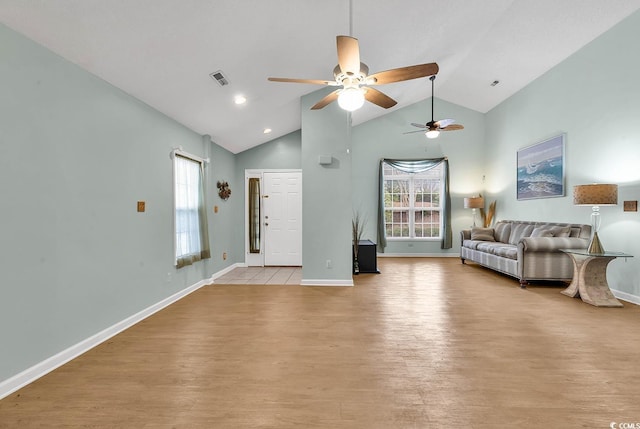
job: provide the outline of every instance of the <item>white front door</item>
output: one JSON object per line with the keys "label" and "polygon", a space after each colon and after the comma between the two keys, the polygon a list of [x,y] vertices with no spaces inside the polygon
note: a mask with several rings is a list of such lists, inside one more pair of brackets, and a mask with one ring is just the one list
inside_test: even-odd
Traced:
{"label": "white front door", "polygon": [[263,198],[264,216],[263,220],[264,232],[264,266],[302,266],[302,172],[265,172],[263,176],[264,189]]}

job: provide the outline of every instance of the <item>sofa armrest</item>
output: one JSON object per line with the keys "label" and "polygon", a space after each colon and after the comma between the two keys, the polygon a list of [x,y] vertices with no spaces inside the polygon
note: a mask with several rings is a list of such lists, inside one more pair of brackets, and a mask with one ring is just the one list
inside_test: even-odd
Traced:
{"label": "sofa armrest", "polygon": [[525,237],[520,240],[517,247],[524,252],[556,252],[560,249],[586,249],[590,243],[587,239],[574,237]]}
{"label": "sofa armrest", "polygon": [[471,230],[469,229],[465,229],[467,230],[462,230],[460,231],[461,245],[464,241],[465,240],[470,240],[471,238]]}

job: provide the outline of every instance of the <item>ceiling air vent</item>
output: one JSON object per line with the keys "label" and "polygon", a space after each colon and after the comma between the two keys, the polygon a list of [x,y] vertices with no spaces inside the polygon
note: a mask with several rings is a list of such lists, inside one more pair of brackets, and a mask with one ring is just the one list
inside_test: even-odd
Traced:
{"label": "ceiling air vent", "polygon": [[228,80],[221,70],[218,70],[218,71],[211,73],[210,76],[213,79],[221,86],[225,86],[230,84]]}

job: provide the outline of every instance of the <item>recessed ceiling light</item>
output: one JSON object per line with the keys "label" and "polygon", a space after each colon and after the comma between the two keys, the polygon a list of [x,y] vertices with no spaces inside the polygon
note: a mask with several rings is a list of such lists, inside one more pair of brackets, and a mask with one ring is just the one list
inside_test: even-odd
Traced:
{"label": "recessed ceiling light", "polygon": [[268,128],[265,128],[263,131],[264,134],[268,134],[272,132],[272,129]]}
{"label": "recessed ceiling light", "polygon": [[236,95],[234,99],[235,104],[239,105],[244,104],[246,103],[247,99],[242,95]]}

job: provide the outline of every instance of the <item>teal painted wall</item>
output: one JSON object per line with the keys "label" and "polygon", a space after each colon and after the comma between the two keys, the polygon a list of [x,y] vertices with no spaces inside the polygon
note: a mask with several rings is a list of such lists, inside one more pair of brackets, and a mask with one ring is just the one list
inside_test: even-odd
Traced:
{"label": "teal painted wall", "polygon": [[301,130],[298,130],[263,144],[237,154],[236,161],[238,173],[244,178],[244,169],[300,169],[302,160],[301,157]]}
{"label": "teal painted wall", "polygon": [[[234,225],[235,237],[245,237],[244,211],[245,209],[245,170],[290,169],[301,169],[301,164],[302,160],[301,155],[301,130],[297,130],[288,134],[263,144],[237,154],[235,157],[235,165],[236,169],[235,174],[237,185],[237,199],[241,205],[238,209],[236,220],[241,216],[242,222],[236,222]],[[245,257],[245,246],[244,239],[234,241],[235,250],[234,253],[240,261],[244,261]]]}
{"label": "teal painted wall", "polygon": [[[500,218],[589,223],[591,208],[572,205],[572,194],[574,185],[593,183],[619,183],[619,206],[601,208],[602,226],[599,234],[605,249],[625,252],[636,256],[626,262],[617,259],[609,265],[608,280],[613,289],[640,296],[640,220],[638,212],[623,212],[622,201],[640,199],[640,132],[637,122],[640,117],[640,56],[636,54],[636,41],[640,36],[640,12],[637,12],[486,114],[487,191],[497,198]],[[566,196],[558,198],[516,201],[515,174],[516,150],[564,132],[567,136],[566,145]]]}
{"label": "teal painted wall", "polygon": [[384,253],[393,254],[459,254],[459,230],[470,227],[472,223],[471,210],[463,208],[463,198],[481,192],[483,188],[482,177],[484,173],[484,114],[455,105],[439,99],[434,100],[435,119],[452,118],[465,127],[463,130],[441,133],[437,139],[427,139],[423,133],[403,134],[404,132],[416,130],[410,123],[427,123],[431,117],[431,98],[394,111],[379,118],[354,127],[352,149],[352,162],[353,210],[359,212],[366,222],[363,236],[377,243],[376,227],[377,223],[378,184],[379,159],[384,158],[434,158],[447,157],[449,161],[452,211],[453,248],[448,250],[440,250],[440,241],[389,241]]}
{"label": "teal painted wall", "polygon": [[[303,280],[327,280],[343,282],[352,282],[351,254],[351,157],[347,152],[350,146],[351,128],[349,115],[334,102],[320,110],[310,110],[311,106],[334,88],[320,90],[302,97],[301,107],[302,113],[302,159],[303,181],[303,263],[302,274]],[[331,165],[318,165],[319,155],[330,155],[333,160]]]}
{"label": "teal painted wall", "polygon": [[[238,228],[238,216],[243,210],[243,180],[236,177],[236,158],[234,154],[212,142],[210,136],[204,136],[203,141],[205,153],[205,157],[210,158],[210,163],[205,167],[205,171],[208,185],[206,199],[207,197],[209,232],[210,236],[211,258],[204,261],[205,273],[209,276],[228,266],[232,263],[245,261],[243,251],[238,243],[235,229]],[[218,196],[217,181],[227,181],[232,192],[230,197],[225,201]],[[227,255],[227,259],[222,258],[225,252]],[[218,208],[217,214],[214,207]]]}
{"label": "teal painted wall", "polygon": [[[232,262],[217,258],[179,270],[173,268],[173,197],[171,149],[180,145],[187,151],[203,157],[209,151],[213,162],[207,167],[215,179],[219,169],[225,177],[234,171],[233,156],[215,145],[208,148],[202,137],[92,75],[0,24],[0,81],[3,87],[0,102],[0,210],[3,227],[3,244],[0,249],[0,380],[6,379],[34,365],[161,300],[213,274]],[[214,252],[231,247],[232,237],[222,232],[230,229],[230,213],[209,219]],[[217,199],[215,184],[208,183],[207,199],[210,203]],[[136,213],[136,203],[139,199],[146,201],[146,213]]]}

